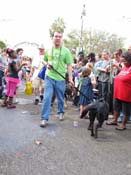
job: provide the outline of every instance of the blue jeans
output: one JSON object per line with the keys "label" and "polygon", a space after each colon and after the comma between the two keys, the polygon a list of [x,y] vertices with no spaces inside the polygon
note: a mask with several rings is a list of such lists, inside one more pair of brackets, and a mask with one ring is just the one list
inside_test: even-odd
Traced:
{"label": "blue jeans", "polygon": [[[118,121],[122,121],[123,117],[123,113],[121,111],[118,118]],[[128,119],[130,122],[131,120],[131,114]]]}
{"label": "blue jeans", "polygon": [[53,94],[53,92],[55,92],[57,100],[57,105],[58,109],[57,113],[59,114],[60,113],[64,113],[64,101],[65,85],[65,80],[56,80],[49,78],[51,77],[46,76],[44,82],[44,96],[42,105],[41,118],[43,120],[48,120],[49,118],[50,110],[51,102]]}
{"label": "blue jeans", "polygon": [[0,70],[0,97],[2,97],[3,86],[2,85],[2,79],[4,75],[4,72]]}

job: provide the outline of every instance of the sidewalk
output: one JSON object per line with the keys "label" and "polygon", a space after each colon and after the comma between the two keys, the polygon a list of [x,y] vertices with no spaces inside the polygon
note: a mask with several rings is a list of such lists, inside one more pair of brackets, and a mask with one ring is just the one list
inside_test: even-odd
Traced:
{"label": "sidewalk", "polygon": [[[51,114],[48,126],[45,128],[40,128],[39,125],[40,121],[40,117],[41,105],[33,105],[33,96],[24,95],[21,92],[19,99],[19,103],[16,109],[8,110],[5,108],[0,108],[0,121],[1,125],[0,130],[0,175],[70,175],[131,175],[131,126],[129,123],[127,126],[127,130],[123,131],[116,131],[114,126],[107,126],[104,124],[102,129],[101,129],[98,134],[99,139],[95,139],[90,136],[90,131],[87,130],[87,126],[89,121],[86,119],[79,119],[79,112],[77,108],[71,105],[71,102],[68,102],[68,107],[65,111],[65,120],[62,122],[59,121],[56,116],[56,103],[51,110]],[[74,121],[78,121],[78,126],[74,127]]]}

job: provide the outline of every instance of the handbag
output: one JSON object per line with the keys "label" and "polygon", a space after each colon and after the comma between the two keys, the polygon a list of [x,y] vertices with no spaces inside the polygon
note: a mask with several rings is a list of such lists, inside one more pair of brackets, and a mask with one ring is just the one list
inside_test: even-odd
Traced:
{"label": "handbag", "polygon": [[45,76],[46,68],[46,66],[43,66],[39,72],[38,75],[38,77],[44,80]]}

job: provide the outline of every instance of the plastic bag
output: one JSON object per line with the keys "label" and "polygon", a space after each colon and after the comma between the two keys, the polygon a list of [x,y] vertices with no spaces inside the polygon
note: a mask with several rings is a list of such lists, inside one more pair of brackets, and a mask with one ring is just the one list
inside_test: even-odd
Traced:
{"label": "plastic bag", "polygon": [[38,77],[44,80],[45,76],[46,68],[46,66],[43,66],[39,72],[38,75]]}
{"label": "plastic bag", "polygon": [[32,83],[29,81],[27,81],[25,85],[24,94],[31,95],[33,92],[32,87]]}

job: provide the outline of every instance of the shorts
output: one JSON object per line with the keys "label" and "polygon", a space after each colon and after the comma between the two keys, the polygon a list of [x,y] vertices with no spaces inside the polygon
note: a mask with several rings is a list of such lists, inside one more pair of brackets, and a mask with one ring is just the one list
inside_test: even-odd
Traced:
{"label": "shorts", "polygon": [[35,88],[41,88],[39,87],[44,88],[44,80],[41,79],[37,77],[38,78],[33,79],[32,83],[32,87]]}
{"label": "shorts", "polygon": [[115,111],[119,113],[122,112],[123,114],[124,115],[129,117],[131,113],[131,102],[128,102],[117,99],[114,99],[113,103],[114,105],[113,104],[114,108],[114,112]]}

